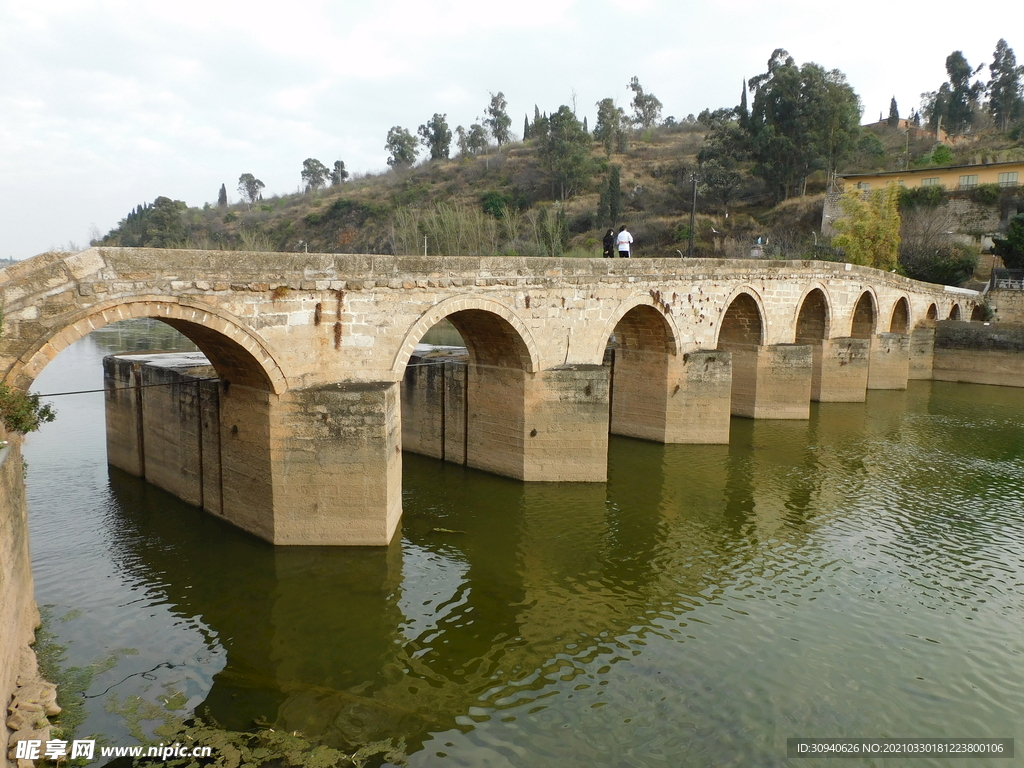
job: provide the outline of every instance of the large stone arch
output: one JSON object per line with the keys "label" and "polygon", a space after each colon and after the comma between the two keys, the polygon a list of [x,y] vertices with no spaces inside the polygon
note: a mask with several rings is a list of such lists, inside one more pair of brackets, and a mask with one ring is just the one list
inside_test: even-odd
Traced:
{"label": "large stone arch", "polygon": [[854,338],[869,339],[876,331],[878,319],[878,300],[871,288],[866,288],[859,295],[851,314],[850,336]]}
{"label": "large stone arch", "polygon": [[911,313],[909,300],[905,295],[901,295],[894,304],[890,316],[890,321],[888,331],[892,333],[906,334],[910,332],[911,324]]}
{"label": "large stone arch", "polygon": [[734,291],[725,304],[716,335],[717,347],[721,348],[723,344],[742,344],[758,346],[765,344],[767,335],[766,318],[763,301],[757,291],[749,286],[744,286]]}
{"label": "large stone arch", "polygon": [[46,337],[35,340],[8,371],[4,381],[26,390],[49,361],[71,344],[95,330],[117,321],[135,318],[156,318],[170,325],[194,342],[206,355],[222,380],[279,394],[289,389],[287,378],[266,341],[239,319],[227,312],[193,300],[177,300],[164,296],[141,296],[107,301],[69,315],[60,327]]}
{"label": "large stone arch", "polygon": [[[497,301],[466,295],[449,298],[431,307],[416,321],[406,334],[392,364],[392,371],[397,381],[401,379],[415,347],[430,328],[447,318],[462,335],[472,358],[483,364],[508,366],[513,363],[530,374],[540,370],[541,364],[538,346],[530,330],[512,309]],[[500,342],[497,346],[483,342]]]}
{"label": "large stone arch", "polygon": [[819,284],[814,284],[806,290],[797,305],[797,312],[794,324],[794,341],[798,344],[807,344],[830,339],[832,311],[829,297],[826,289]]}

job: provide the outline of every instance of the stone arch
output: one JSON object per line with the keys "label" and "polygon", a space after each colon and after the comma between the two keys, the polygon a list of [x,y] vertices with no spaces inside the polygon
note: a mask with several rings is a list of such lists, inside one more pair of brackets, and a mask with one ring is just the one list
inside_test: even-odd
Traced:
{"label": "stone arch", "polygon": [[665,442],[667,431],[672,364],[677,352],[677,335],[660,303],[650,297],[639,298],[624,305],[616,313],[618,319],[613,328],[617,343],[610,357],[609,416],[609,431],[614,434]]}
{"label": "stone arch", "polygon": [[[630,316],[631,333],[640,334],[636,338],[632,338],[634,348],[638,348],[641,341],[654,348],[663,343],[664,352],[676,356],[680,350],[680,334],[671,316],[666,315],[661,309],[662,305],[649,295],[640,295],[625,301],[617,307],[611,318],[607,322],[601,335],[597,340],[588,357],[588,362],[600,363],[603,359],[608,340],[626,317]],[[637,312],[639,307],[649,307],[650,311],[644,310]]]}
{"label": "stone arch", "polygon": [[806,292],[799,305],[795,326],[795,344],[808,344],[818,342],[829,338],[831,313],[827,294],[822,287],[813,287]]}
{"label": "stone arch", "polygon": [[975,304],[972,310],[971,317],[971,322],[983,322],[985,319],[985,313],[980,305]]}
{"label": "stone arch", "polygon": [[889,327],[889,333],[908,334],[910,327],[910,313],[909,302],[905,296],[901,296],[896,302],[892,310]]}
{"label": "stone arch", "polygon": [[936,322],[938,318],[937,315],[937,306],[933,301],[929,306],[926,315],[926,320],[932,322]]}
{"label": "stone arch", "polygon": [[114,322],[135,318],[153,318],[161,320],[185,335],[204,352],[221,378],[232,383],[280,394],[288,389],[288,380],[265,340],[232,314],[195,301],[176,301],[165,296],[144,296],[108,301],[70,315],[63,328],[54,332],[49,338],[38,341],[22,355],[8,373],[4,380],[26,390],[49,361],[67,347],[92,331]]}
{"label": "stone arch", "polygon": [[472,361],[480,364],[504,367],[516,367],[531,373],[540,370],[540,358],[538,346],[529,329],[511,309],[496,301],[470,296],[458,296],[441,302],[427,310],[413,325],[406,334],[393,362],[392,371],[397,381],[401,379],[416,345],[428,330],[443,319],[449,320],[464,338]]}
{"label": "stone arch", "polygon": [[854,309],[851,322],[850,337],[866,339],[871,337],[875,331],[877,316],[875,297],[870,290],[864,290],[859,297]]}
{"label": "stone arch", "polygon": [[763,345],[765,340],[765,327],[762,301],[756,292],[749,288],[745,287],[738,290],[730,299],[720,321],[717,337],[717,346],[720,347],[724,344],[732,344]]}
{"label": "stone arch", "polygon": [[960,305],[956,303],[954,303],[951,308],[947,319],[952,320],[959,321],[962,319],[962,315]]}

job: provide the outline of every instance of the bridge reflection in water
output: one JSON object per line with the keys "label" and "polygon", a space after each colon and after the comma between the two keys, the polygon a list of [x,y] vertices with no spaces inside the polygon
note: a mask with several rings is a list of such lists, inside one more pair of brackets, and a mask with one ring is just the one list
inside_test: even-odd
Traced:
{"label": "bridge reflection in water", "polygon": [[[785,738],[793,733],[872,733],[885,726],[911,732],[1010,733],[1024,694],[1012,673],[1022,604],[1005,598],[1024,571],[1020,532],[1024,525],[1022,407],[989,388],[921,383],[903,392],[874,392],[865,403],[815,406],[807,422],[735,420],[728,446],[667,446],[624,438],[610,440],[608,484],[526,484],[425,458],[405,457],[405,519],[393,545],[385,548],[272,547],[115,469],[109,479],[113,502],[101,524],[107,552],[128,586],[187,622],[199,619],[221,662],[200,702],[225,726],[245,729],[256,717],[339,744],[403,735],[414,753],[413,765],[436,765],[439,752],[468,763],[524,765],[608,764],[632,759],[646,765],[681,756],[694,763],[783,764]],[[122,632],[147,622],[125,601]]]}

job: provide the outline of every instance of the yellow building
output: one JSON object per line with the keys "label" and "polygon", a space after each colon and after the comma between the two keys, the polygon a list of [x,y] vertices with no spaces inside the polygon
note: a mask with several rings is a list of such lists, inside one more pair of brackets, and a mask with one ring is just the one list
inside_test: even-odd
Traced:
{"label": "yellow building", "polygon": [[852,188],[868,191],[881,188],[893,181],[909,188],[924,186],[939,186],[948,191],[973,189],[983,184],[991,184],[1003,187],[1017,187],[1024,179],[1024,161],[936,167],[887,172],[840,175],[838,178],[846,191]]}

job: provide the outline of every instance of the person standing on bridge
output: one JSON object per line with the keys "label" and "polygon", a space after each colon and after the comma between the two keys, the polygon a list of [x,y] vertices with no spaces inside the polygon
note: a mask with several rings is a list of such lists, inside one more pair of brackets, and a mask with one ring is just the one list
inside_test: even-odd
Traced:
{"label": "person standing on bridge", "polygon": [[626,228],[626,225],[622,225],[616,238],[618,250],[618,254],[620,258],[631,258],[631,245],[633,242],[633,238]]}
{"label": "person standing on bridge", "polygon": [[616,244],[616,237],[613,229],[609,229],[603,239],[603,258],[613,258]]}

